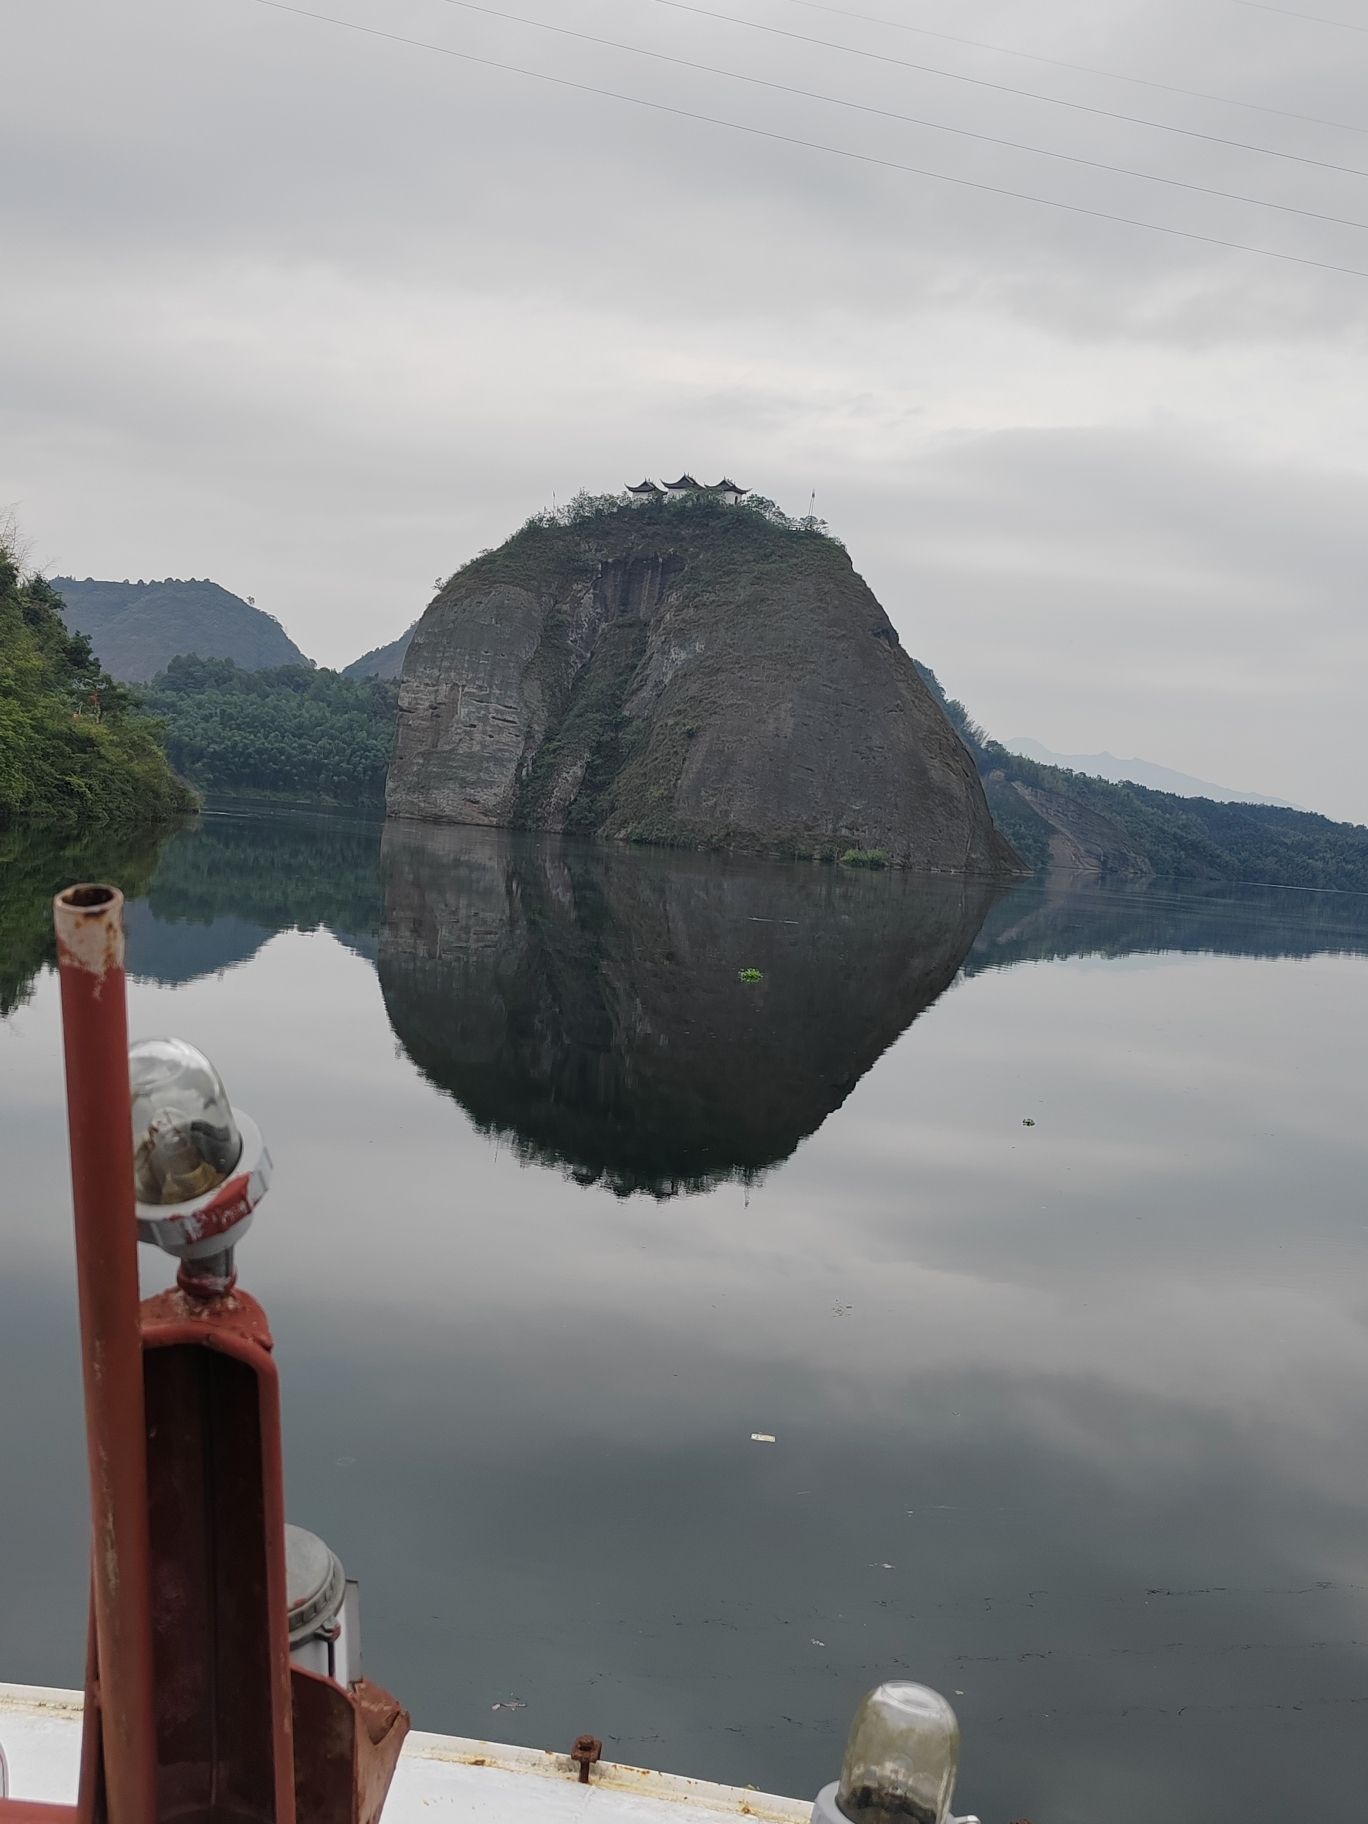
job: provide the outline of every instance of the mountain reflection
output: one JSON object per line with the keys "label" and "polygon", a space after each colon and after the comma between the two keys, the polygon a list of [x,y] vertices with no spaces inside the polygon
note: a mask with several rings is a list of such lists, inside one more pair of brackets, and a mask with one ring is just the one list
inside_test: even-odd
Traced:
{"label": "mountain reflection", "polygon": [[994,905],[965,965],[966,974],[1031,961],[1175,952],[1275,958],[1302,958],[1324,954],[1368,954],[1368,898],[1362,895],[1221,882],[1118,880],[1098,875],[1045,875],[1019,884]]}
{"label": "mountain reflection", "polygon": [[[581,1181],[663,1197],[734,1178],[748,1181],[788,1155],[837,1108],[880,1055],[953,980],[981,925],[993,891],[979,883],[891,877],[616,849],[492,831],[393,824],[383,839],[384,915],[377,968],[394,1034],[426,1077],[458,1100],[482,1129],[509,1137],[524,1156],[565,1166]],[[747,968],[761,971],[759,983],[739,980]]]}

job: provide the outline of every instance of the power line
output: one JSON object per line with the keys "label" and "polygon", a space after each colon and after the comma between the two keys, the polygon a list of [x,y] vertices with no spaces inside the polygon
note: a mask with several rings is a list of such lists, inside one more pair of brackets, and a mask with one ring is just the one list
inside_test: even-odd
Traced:
{"label": "power line", "polygon": [[1302,12],[1270,4],[1265,0],[1234,0],[1236,4],[1281,15],[1306,22],[1316,23],[1362,33],[1368,33],[1368,26],[1352,22],[1316,15],[1309,15]]}
{"label": "power line", "polygon": [[1223,199],[1284,212],[1323,222],[1368,231],[1368,223],[1258,197],[1058,151],[984,133],[707,64],[498,9],[474,0],[444,0],[445,4],[485,16],[529,26],[569,38],[771,90],[1028,153]]}
{"label": "power line", "polygon": [[954,35],[907,23],[828,4],[823,0],[786,0],[786,4],[955,44],[988,51],[1078,73],[1101,77],[1188,98],[1241,108],[1295,121],[1361,134],[1368,133],[1368,127],[1204,91],[1196,91],[1177,85],[1000,45],[992,42]]}
{"label": "power line", "polygon": [[416,39],[293,5],[284,0],[251,0],[263,7],[516,75],[767,140],[808,149],[869,166],[896,171],[1090,218],[1135,227],[1189,241],[1368,280],[1368,269],[1355,268],[1164,225],[941,172],[698,112]]}
{"label": "power line", "polygon": [[810,36],[692,4],[687,0],[649,0],[649,3],[871,61],[931,74],[973,86],[1040,101],[1051,105],[1161,131],[1349,175],[1368,177],[1368,171],[1255,144],[1047,95],[982,78]]}

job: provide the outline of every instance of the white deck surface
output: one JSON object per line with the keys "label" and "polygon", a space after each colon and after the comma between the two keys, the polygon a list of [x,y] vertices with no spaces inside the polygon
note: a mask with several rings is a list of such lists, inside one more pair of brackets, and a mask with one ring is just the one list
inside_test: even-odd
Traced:
{"label": "white deck surface", "polygon": [[[565,1755],[414,1731],[407,1739],[384,1813],[384,1824],[440,1824],[441,1819],[500,1820],[535,1812],[538,1824],[666,1824],[684,1806],[690,1824],[734,1824],[738,1818],[755,1818],[766,1824],[807,1824],[812,1803],[605,1762],[593,1769],[589,1786],[579,1784],[577,1767]],[[11,1797],[71,1803],[76,1795],[82,1704],[80,1692],[0,1684],[0,1745],[9,1761]]]}

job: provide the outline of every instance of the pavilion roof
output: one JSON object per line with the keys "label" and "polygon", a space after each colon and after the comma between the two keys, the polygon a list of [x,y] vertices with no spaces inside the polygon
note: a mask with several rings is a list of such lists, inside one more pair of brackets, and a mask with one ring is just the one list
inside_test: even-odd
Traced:
{"label": "pavilion roof", "polygon": [[627,484],[627,491],[634,493],[660,493],[666,491],[650,478],[645,478],[639,485]]}
{"label": "pavilion roof", "polygon": [[688,489],[696,489],[701,490],[702,486],[696,479],[686,472],[675,482],[665,484],[667,490],[674,491],[680,491]]}
{"label": "pavilion roof", "polygon": [[743,495],[751,490],[743,488],[728,478],[725,477],[713,486],[713,491],[728,491]]}

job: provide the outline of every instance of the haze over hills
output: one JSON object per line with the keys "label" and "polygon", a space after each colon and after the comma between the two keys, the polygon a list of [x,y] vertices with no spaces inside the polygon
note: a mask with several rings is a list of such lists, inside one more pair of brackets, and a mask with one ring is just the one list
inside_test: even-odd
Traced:
{"label": "haze over hills", "polygon": [[205,658],[227,658],[246,670],[313,664],[271,615],[208,579],[121,582],[55,577],[51,583],[62,598],[62,614],[69,628],[87,635],[102,666],[123,682],[145,682],[164,670],[174,657],[192,653]]}
{"label": "haze over hills", "polygon": [[997,827],[1031,868],[1136,878],[1222,881],[1368,892],[1368,829],[1279,804],[1183,797],[1129,781],[1115,782],[1054,766],[1014,752],[990,737],[959,701],[948,696],[929,666],[917,666],[976,762]]}
{"label": "haze over hills", "polygon": [[1291,809],[1300,808],[1283,799],[1222,786],[1156,763],[1136,758],[1124,759],[1105,751],[1089,754],[1066,754],[1055,752],[1030,737],[1017,737],[1002,744],[1011,752],[1044,764],[1119,783],[1131,782],[1182,797],[1196,797],[1222,802],[1275,805]]}

